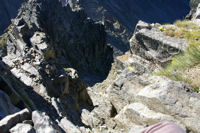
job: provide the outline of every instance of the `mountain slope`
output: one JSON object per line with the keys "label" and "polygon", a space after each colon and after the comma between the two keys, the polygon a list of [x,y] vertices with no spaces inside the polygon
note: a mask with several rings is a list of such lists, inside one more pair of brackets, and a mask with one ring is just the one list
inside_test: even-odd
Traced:
{"label": "mountain slope", "polygon": [[[113,45],[116,49],[117,50],[123,52],[127,51],[129,49],[129,45],[128,41],[130,38],[134,30],[134,28],[138,21],[141,20],[151,23],[155,22],[162,23],[171,23],[178,19],[183,19],[189,12],[189,0],[177,0],[172,2],[171,0],[153,0],[155,1],[149,0],[122,0],[124,1],[118,0],[83,0],[78,3],[80,7],[82,7],[89,17],[96,21],[101,21],[105,25],[107,33],[108,33],[108,42]],[[77,0],[71,0],[73,4],[77,4]]]}
{"label": "mountain slope", "polygon": [[0,22],[0,34],[2,34],[5,29],[10,25],[11,21],[11,19],[15,18],[17,14],[18,10],[20,7],[22,3],[23,2],[26,0],[1,0],[0,3],[1,3],[0,6],[0,19],[1,17]]}

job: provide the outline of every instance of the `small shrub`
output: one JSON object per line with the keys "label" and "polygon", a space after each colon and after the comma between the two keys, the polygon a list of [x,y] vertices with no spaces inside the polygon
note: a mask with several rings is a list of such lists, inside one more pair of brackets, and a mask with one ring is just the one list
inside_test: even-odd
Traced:
{"label": "small shrub", "polygon": [[159,27],[159,29],[162,33],[164,30],[164,28],[163,27]]}

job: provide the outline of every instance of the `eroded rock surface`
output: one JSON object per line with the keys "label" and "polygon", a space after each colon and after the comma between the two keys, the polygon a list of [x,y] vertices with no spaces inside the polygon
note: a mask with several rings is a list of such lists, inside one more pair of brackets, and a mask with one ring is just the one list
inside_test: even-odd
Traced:
{"label": "eroded rock surface", "polygon": [[9,115],[4,118],[0,121],[0,131],[3,133],[7,133],[9,130],[10,129],[16,125],[18,123],[20,123],[24,121],[25,120],[30,119],[30,111],[29,113],[28,109],[25,109],[21,111],[11,115]]}
{"label": "eroded rock surface", "polygon": [[[4,44],[0,49],[1,53],[0,64],[0,91],[9,103],[9,107],[14,109],[18,108],[22,110],[27,107],[32,113],[25,110],[26,119],[23,114],[15,113],[15,111],[8,112],[3,104],[4,114],[11,114],[0,121],[0,131],[4,132],[57,133],[71,132],[74,133],[88,133],[92,132],[97,133],[138,133],[153,124],[165,121],[170,121],[175,123],[188,132],[195,133],[200,131],[199,111],[200,107],[199,101],[200,97],[191,87],[184,83],[171,80],[165,77],[152,76],[156,70],[169,62],[174,55],[184,51],[187,44],[187,40],[166,36],[162,31],[162,25],[158,24],[150,24],[140,21],[137,25],[133,36],[130,41],[131,50],[124,55],[117,57],[112,65],[113,57],[113,48],[106,43],[120,42],[115,46],[118,49],[124,48],[131,34],[130,28],[137,16],[128,22],[119,20],[129,14],[122,14],[117,11],[125,9],[124,3],[128,4],[127,9],[131,6],[130,1],[102,1],[52,0],[29,0],[23,4],[16,18],[12,20],[12,25],[8,28],[6,33],[0,38],[0,42]],[[147,3],[151,1],[146,1],[148,7],[155,9],[153,5]],[[158,10],[163,12],[164,8],[160,8],[158,3]],[[184,2],[178,5],[184,6]]]}
{"label": "eroded rock surface", "polygon": [[31,125],[29,124],[28,124],[19,123],[8,131],[11,133],[35,133],[35,131]]}
{"label": "eroded rock surface", "polygon": [[55,124],[54,123],[48,115],[43,112],[38,111],[34,111],[32,114],[32,118],[34,126],[34,130],[35,129],[37,133],[62,133],[62,130]]}
{"label": "eroded rock surface", "polygon": [[[193,89],[183,82],[179,82],[171,80],[165,77],[153,76],[153,73],[163,65],[166,65],[169,60],[178,53],[172,51],[177,51],[184,52],[184,48],[187,44],[186,40],[175,38],[169,38],[165,35],[155,26],[139,21],[132,39],[130,40],[131,44],[131,52],[117,58],[115,70],[117,74],[116,78],[109,82],[111,77],[110,76],[103,82],[97,85],[93,87],[93,91],[88,88],[90,96],[97,106],[91,112],[84,110],[82,116],[83,123],[92,127],[94,132],[109,132],[118,133],[125,132],[138,133],[140,132],[149,126],[158,123],[167,121],[176,123],[186,131],[195,132],[193,133],[199,132],[199,125],[200,121],[198,120],[199,114],[198,115],[199,105],[200,95],[193,90]],[[152,55],[163,55],[162,52],[167,53],[167,56],[162,56],[162,59]],[[133,46],[135,46],[141,50],[136,50]],[[143,53],[149,53],[150,57],[146,55]],[[96,86],[101,88],[96,90]],[[146,29],[146,33],[142,31]],[[161,50],[159,46],[165,46],[161,48]],[[106,83],[110,84],[106,87]],[[164,60],[163,63],[160,59]],[[154,54],[150,53],[154,51]],[[100,103],[95,101],[101,101]],[[139,34],[137,38],[135,37]],[[175,42],[180,42],[175,44]]]}
{"label": "eroded rock surface", "polygon": [[164,23],[172,22],[178,19],[182,19],[185,15],[189,13],[189,0],[177,0],[172,3],[170,0],[164,0],[166,1],[158,0],[153,2],[150,0],[139,0],[141,1],[133,0],[123,0],[125,1],[117,0],[109,0],[105,1],[99,0],[62,0],[63,6],[69,5],[73,10],[77,10],[82,8],[87,15],[92,19],[97,22],[104,24],[107,34],[107,38],[108,42],[114,47],[114,51],[116,55],[122,54],[129,50],[129,40],[131,36],[138,21],[141,20],[151,23],[155,22]]}
{"label": "eroded rock surface", "polygon": [[184,52],[185,49],[188,42],[184,39],[180,39],[173,37],[168,36],[163,33],[163,32],[159,30],[159,24],[158,26],[155,24],[150,25],[150,24],[140,21],[139,22],[136,27],[134,35],[131,39],[130,42],[131,52],[144,58],[148,60],[151,60],[160,63],[165,63],[170,60],[173,56],[182,52]]}

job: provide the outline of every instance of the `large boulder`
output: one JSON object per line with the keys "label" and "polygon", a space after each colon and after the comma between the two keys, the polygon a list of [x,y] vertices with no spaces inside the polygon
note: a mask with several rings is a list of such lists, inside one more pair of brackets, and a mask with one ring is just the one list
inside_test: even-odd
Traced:
{"label": "large boulder", "polygon": [[19,123],[8,131],[11,133],[35,133],[35,131],[31,125],[22,123]]}
{"label": "large boulder", "polygon": [[54,123],[48,115],[44,112],[37,111],[33,111],[32,114],[32,120],[34,124],[34,128],[36,132],[37,133],[62,133],[62,131],[59,126]]}
{"label": "large boulder", "polygon": [[31,119],[30,118],[30,113],[28,109],[25,109],[17,113],[10,115],[6,116],[5,118],[0,121],[0,129],[1,133],[7,133],[9,130],[10,129],[16,125],[18,123],[20,123],[24,121],[25,120]]}
{"label": "large boulder", "polygon": [[193,18],[194,17],[197,10],[197,8],[200,2],[200,0],[190,0],[190,8],[191,8],[190,12],[187,17],[189,18]]}
{"label": "large boulder", "polygon": [[[56,106],[52,110],[52,104],[50,99],[54,97],[60,99],[61,103],[57,106],[65,106],[62,113],[72,117],[78,117],[83,106],[93,105],[86,91],[86,82],[93,80],[93,84],[98,81],[103,79],[108,74],[113,58],[113,50],[106,42],[106,34],[103,25],[96,23],[87,17],[83,10],[72,11],[68,5],[63,7],[59,0],[52,0],[48,1],[44,0],[30,0],[25,2],[19,10],[18,16],[12,20],[12,24],[7,31],[7,35],[6,47],[7,53],[1,56],[3,61],[7,64],[13,75],[19,79],[18,83],[22,83],[25,89],[21,88],[27,92],[28,96],[25,100],[33,100],[38,110],[43,110],[52,114],[56,117],[60,117],[56,112]],[[76,115],[69,114],[72,113],[76,113]],[[91,77],[95,75],[95,78]]]}
{"label": "large boulder", "polygon": [[170,60],[174,55],[179,54],[179,53],[184,51],[187,44],[187,41],[184,39],[180,39],[173,37],[168,36],[164,34],[160,29],[159,31],[159,26],[153,24],[149,24],[141,21],[139,21],[137,25],[133,36],[130,40],[130,44],[131,50],[132,53],[149,60],[159,63],[165,63]]}
{"label": "large boulder", "polygon": [[62,118],[59,124],[62,129],[67,133],[69,132],[72,133],[81,133],[81,132],[73,123],[66,119],[68,118],[64,117],[63,120]]}
{"label": "large boulder", "polygon": [[152,76],[144,74],[138,76],[133,70],[125,69],[122,73],[111,86],[107,89],[108,93],[108,97],[116,109],[118,114],[115,118],[116,123],[120,126],[125,128],[127,130],[131,128],[134,125],[148,126],[159,122],[166,121],[171,121],[176,123],[181,126],[186,130],[197,132],[200,130],[200,121],[198,120],[199,116],[198,110],[199,112],[200,108],[199,102],[200,98],[200,95],[191,88],[186,84],[182,82],[173,81],[167,78],[163,77]]}

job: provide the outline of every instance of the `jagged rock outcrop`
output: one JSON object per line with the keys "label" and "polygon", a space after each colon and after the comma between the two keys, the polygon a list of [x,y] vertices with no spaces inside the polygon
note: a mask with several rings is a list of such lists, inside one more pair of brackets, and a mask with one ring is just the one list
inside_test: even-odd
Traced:
{"label": "jagged rock outcrop", "polygon": [[[128,41],[133,33],[133,30],[138,20],[143,20],[147,22],[159,22],[161,23],[172,22],[177,19],[182,18],[189,12],[189,0],[182,1],[180,0],[177,1],[172,4],[169,0],[165,1],[164,3],[160,0],[152,3],[152,1],[145,1],[127,0],[122,2],[119,0],[115,1],[111,0],[107,1],[95,0],[60,0],[63,6],[69,5],[73,11],[83,9],[87,16],[94,20],[94,21],[104,23],[107,34],[108,42],[109,43],[114,46],[115,52],[117,54],[121,54],[129,49]],[[10,23],[10,19],[17,15],[17,10],[21,4],[25,0],[15,1],[10,0],[2,2],[7,4],[2,4],[3,8],[1,8],[0,15],[2,12],[2,18],[6,18],[1,20],[6,23],[7,27]],[[13,8],[8,8],[9,3],[12,3]],[[146,10],[140,10],[144,8]],[[4,29],[6,29],[5,25]],[[4,30],[2,29],[1,32]]]}
{"label": "jagged rock outcrop", "polygon": [[140,21],[139,22],[136,26],[135,30],[134,35],[130,40],[130,48],[131,52],[135,54],[148,60],[150,60],[154,61],[158,63],[165,63],[170,60],[171,60],[173,56],[182,52],[184,52],[185,49],[188,42],[184,39],[180,39],[173,37],[168,36],[163,33],[163,32],[159,30],[159,23],[158,25],[154,24],[151,25],[147,23]]}
{"label": "jagged rock outcrop", "polygon": [[20,109],[28,108],[30,109],[34,109],[34,105],[31,99],[29,99],[27,94],[25,90],[27,89],[27,86],[24,85],[24,83],[20,82],[11,72],[8,68],[8,67],[1,59],[0,61],[0,90],[7,94],[8,95],[10,100],[13,105]]}
{"label": "jagged rock outcrop", "polygon": [[[3,61],[11,68],[11,72],[27,86],[31,87],[42,96],[46,97],[51,96],[58,97],[64,94],[75,93],[82,96],[75,96],[78,97],[83,97],[86,99],[87,92],[83,91],[85,89],[84,85],[77,86],[75,82],[82,84],[80,79],[72,77],[65,71],[69,67],[76,68],[81,75],[99,74],[100,76],[104,76],[108,72],[110,65],[109,65],[112,61],[112,49],[108,46],[106,44],[105,34],[103,26],[99,24],[94,24],[92,20],[88,19],[84,13],[80,10],[76,12],[72,12],[70,7],[62,7],[58,0],[44,1],[32,1],[30,0],[22,6],[16,19],[12,19],[12,25],[7,33],[6,40],[7,54],[3,56]],[[28,12],[31,8],[32,12]]]}
{"label": "jagged rock outcrop", "polygon": [[11,19],[15,18],[17,16],[18,10],[19,9],[21,5],[25,0],[2,0],[0,6],[0,18],[3,18],[0,21],[0,34],[2,34],[5,29],[6,31],[6,29],[11,23]]}
{"label": "jagged rock outcrop", "polygon": [[[6,117],[0,121],[4,132],[20,132],[24,131],[29,132],[50,133],[48,132],[63,133],[65,132],[84,133],[92,132],[97,133],[102,132],[117,133],[138,132],[153,124],[164,121],[171,121],[182,127],[185,131],[196,132],[200,130],[199,112],[200,108],[199,102],[200,98],[199,94],[186,84],[182,82],[173,81],[165,77],[152,76],[153,72],[167,63],[172,57],[180,52],[184,52],[187,42],[186,40],[167,36],[162,32],[162,25],[158,24],[150,24],[140,21],[137,25],[133,36],[131,40],[130,51],[123,56],[117,57],[111,68],[111,64],[113,60],[113,50],[107,43],[111,43],[123,40],[120,45],[116,44],[117,49],[123,49],[131,33],[130,28],[138,18],[136,15],[129,23],[125,17],[129,14],[121,14],[121,11],[131,10],[130,14],[135,13],[135,9],[129,7],[133,1],[102,1],[95,0],[91,5],[90,0],[83,1],[71,0],[29,0],[23,4],[16,18],[12,20],[12,24],[4,35],[0,37],[0,49],[1,53],[0,68],[0,90],[10,98],[10,104],[20,109],[29,108],[32,114],[28,113],[28,117],[22,119],[14,114]],[[175,14],[170,12],[168,7],[159,6],[164,4],[160,2],[151,5],[150,1],[146,1],[142,6],[149,5],[150,10],[155,10],[155,5],[160,12],[166,10],[172,15],[167,19],[172,19]],[[181,6],[185,6],[185,2],[176,1],[170,8],[179,9],[172,7],[177,5]],[[147,11],[148,17],[151,18],[152,14]],[[159,16],[160,20],[166,17],[165,15]],[[145,11],[137,10],[139,15]],[[102,81],[107,75],[107,79],[99,83],[96,81]],[[106,31],[108,34],[108,42],[106,39]],[[10,117],[17,120],[10,121]],[[137,4],[141,6],[139,0]],[[139,7],[132,6],[137,9]]]}
{"label": "jagged rock outcrop", "polygon": [[200,1],[196,0],[191,0],[190,2],[191,10],[189,14],[188,14],[186,18],[190,19],[197,24],[200,25]]}
{"label": "jagged rock outcrop", "polygon": [[38,111],[34,111],[32,114],[32,119],[34,124],[34,128],[37,133],[62,133],[62,131],[51,119],[46,113]]}
{"label": "jagged rock outcrop", "polygon": [[121,54],[121,52],[126,52],[129,48],[129,44],[128,42],[134,30],[134,28],[138,21],[141,20],[151,23],[153,22],[166,23],[172,22],[178,19],[182,19],[185,15],[189,13],[189,0],[178,0],[172,3],[170,0],[163,1],[159,0],[153,2],[150,0],[143,0],[139,1],[135,0],[123,0],[125,1],[117,0],[109,0],[105,1],[99,0],[62,0],[64,5],[70,4],[73,9],[83,8],[89,17],[96,21],[104,24],[107,34],[108,38],[108,42],[114,47],[116,54]]}
{"label": "jagged rock outcrop", "polygon": [[[22,110],[26,106],[32,110],[36,109],[43,110],[49,114],[53,121],[67,115],[72,122],[81,123],[79,116],[82,108],[89,108],[93,105],[88,95],[86,89],[86,85],[81,78],[83,77],[90,81],[90,75],[95,74],[97,78],[105,76],[108,73],[110,65],[112,61],[112,48],[106,44],[106,38],[104,28],[101,24],[96,24],[85,15],[83,11],[79,10],[74,12],[68,6],[64,7],[56,0],[44,1],[46,0],[30,0],[23,4],[19,12],[17,18],[12,20],[12,25],[8,28],[6,33],[0,39],[3,44],[0,50],[5,51],[1,55],[2,60],[8,65],[9,69],[2,62],[1,70],[1,85],[0,89],[6,92],[11,98],[12,96],[11,102]],[[91,78],[93,82],[97,82],[95,78]],[[5,129],[8,130],[14,126],[13,125]],[[35,122],[36,117],[33,117],[33,122]],[[72,67],[78,70],[78,72],[72,68]],[[35,105],[31,104],[33,100]],[[36,126],[36,131],[39,130]],[[57,97],[51,99],[50,97]],[[15,128],[12,130],[19,130]],[[16,84],[17,81],[18,87]]]}
{"label": "jagged rock outcrop", "polygon": [[[25,106],[31,110],[37,110],[46,112],[49,119],[47,122],[53,121],[55,126],[59,127],[55,120],[60,121],[62,117],[66,116],[69,120],[69,127],[73,127],[72,124],[83,125],[80,119],[81,110],[84,108],[91,109],[92,107],[92,102],[86,90],[87,84],[93,84],[98,81],[103,79],[109,71],[113,57],[113,51],[111,47],[106,44],[106,35],[103,25],[94,23],[91,19],[87,18],[86,14],[81,10],[72,11],[69,6],[63,7],[61,3],[57,0],[30,0],[22,5],[16,18],[12,20],[12,25],[8,28],[6,33],[0,38],[3,43],[1,50],[4,51],[1,55],[2,63],[1,79],[2,83],[1,89],[11,97],[14,96],[11,102],[22,110]],[[36,115],[33,119],[34,126],[38,124],[35,121]],[[39,130],[39,127],[35,126],[35,131]],[[79,130],[88,131],[84,127]],[[44,117],[39,115],[37,119]],[[49,128],[47,123],[45,129]],[[8,130],[14,126],[13,125],[6,130]],[[17,127],[12,130],[18,130]]]}
{"label": "jagged rock outcrop", "polygon": [[28,124],[19,123],[8,131],[11,133],[35,133],[35,131],[31,125],[29,124]]}
{"label": "jagged rock outcrop", "polygon": [[200,2],[199,0],[190,0],[190,8],[191,8],[190,12],[187,16],[187,18],[191,18],[190,19],[194,17],[197,10],[197,8]]}
{"label": "jagged rock outcrop", "polygon": [[26,120],[30,119],[30,115],[31,117],[29,110],[27,109],[25,109],[21,111],[11,115],[9,115],[4,118],[0,121],[0,129],[1,133],[7,133],[9,130],[10,129],[13,127],[18,123],[20,123],[24,121],[25,120]]}
{"label": "jagged rock outcrop", "polygon": [[[90,96],[97,106],[91,112],[86,110],[82,111],[82,117],[83,123],[92,127],[94,132],[108,132],[119,133],[123,132],[138,133],[142,131],[151,125],[161,122],[167,121],[175,123],[188,132],[199,132],[200,122],[198,119],[199,115],[198,111],[199,109],[199,105],[200,95],[185,83],[174,81],[165,77],[153,76],[153,73],[163,65],[165,66],[172,57],[177,54],[177,51],[184,52],[184,48],[187,44],[186,40],[175,38],[170,38],[164,34],[159,30],[160,24],[151,25],[140,21],[137,26],[134,34],[131,40],[131,52],[117,58],[116,66],[117,74],[117,78],[113,81],[110,82],[110,77],[103,82],[97,85],[100,89],[95,89],[95,85],[93,88],[96,92],[91,91],[88,89]],[[156,58],[160,56],[152,56],[161,54],[162,58]],[[148,57],[145,53],[150,53]],[[137,50],[132,46],[136,46]],[[168,56],[163,56],[164,54]],[[100,101],[102,102],[95,102]]]}

